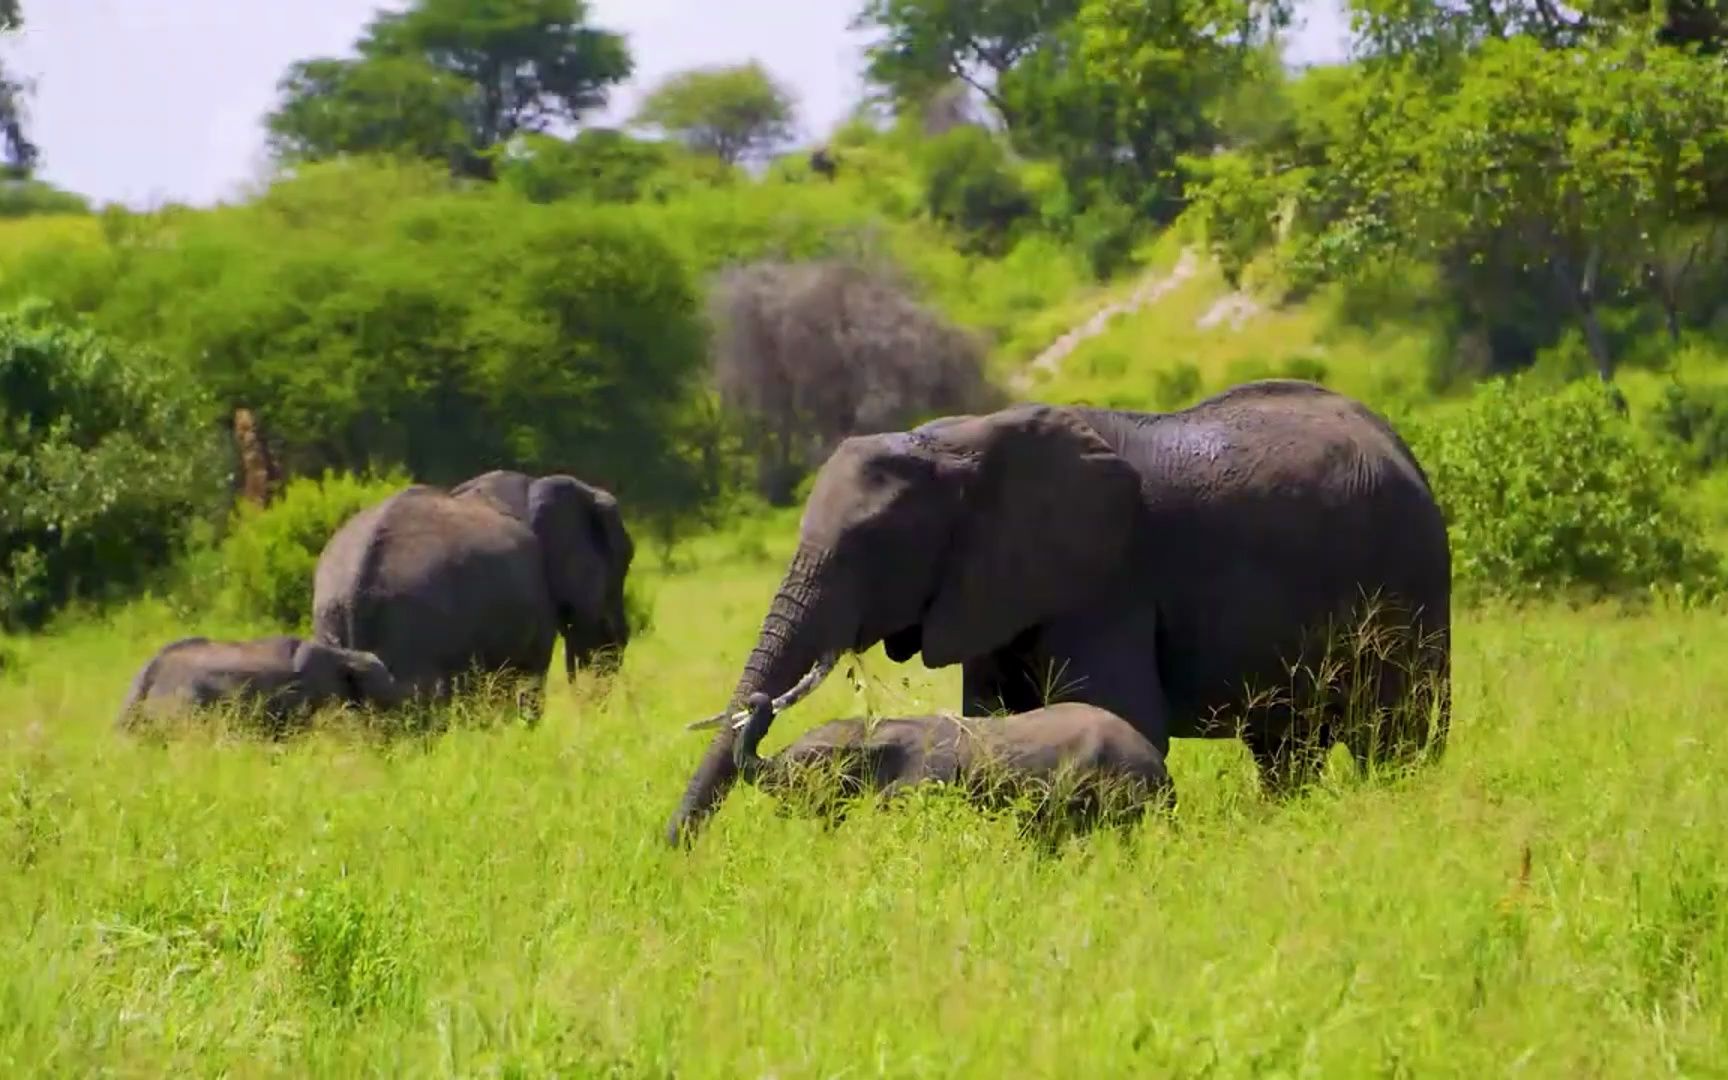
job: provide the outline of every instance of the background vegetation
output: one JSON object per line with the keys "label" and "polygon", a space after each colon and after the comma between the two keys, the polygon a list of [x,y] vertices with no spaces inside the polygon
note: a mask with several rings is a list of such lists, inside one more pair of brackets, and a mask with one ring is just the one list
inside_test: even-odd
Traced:
{"label": "background vegetation", "polygon": [[[636,61],[579,0],[418,0],[369,24],[349,56],[308,58],[286,72],[264,128],[280,168],[266,186],[226,207],[102,208],[42,181],[25,85],[0,67],[0,858],[1,1060],[12,1071],[537,1072],[681,1075],[1118,1071],[1709,1074],[1728,1036],[1728,852],[1722,845],[1723,552],[1728,549],[1728,29],[1711,5],[1448,4],[1352,0],[1354,59],[1298,72],[1279,63],[1282,1],[865,0],[873,99],[810,145],[795,145],[796,95],[748,57],[671,76],[627,130],[586,122]],[[695,853],[662,852],[657,837],[697,751],[681,722],[710,712],[731,684],[793,535],[802,486],[838,438],[1018,398],[1170,410],[1249,377],[1320,380],[1381,409],[1417,450],[1449,516],[1459,597],[1456,732],[1445,764],[1419,777],[1366,783],[1340,758],[1320,790],[1286,805],[1261,802],[1240,746],[1179,744],[1171,760],[1184,800],[1179,819],[1042,857],[1014,841],[1011,826],[943,803],[824,829],[737,794]],[[106,727],[132,673],[165,640],[304,628],[315,554],[344,517],[411,480],[446,484],[494,467],[568,471],[617,492],[641,549],[629,590],[637,636],[616,679],[554,685],[548,723],[533,732],[476,723],[389,744],[342,726],[275,747],[205,730],[162,743],[118,740]],[[957,673],[890,666],[875,652],[799,715],[949,706]],[[0,0],[0,27],[28,14]]]}

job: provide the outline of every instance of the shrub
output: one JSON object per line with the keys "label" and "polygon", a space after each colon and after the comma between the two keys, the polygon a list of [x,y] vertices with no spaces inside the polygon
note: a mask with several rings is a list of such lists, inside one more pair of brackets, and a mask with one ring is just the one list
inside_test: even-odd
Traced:
{"label": "shrub", "polygon": [[74,301],[122,339],[149,342],[195,374],[224,405],[249,405],[273,436],[275,453],[287,476],[370,469],[374,461],[401,466],[434,483],[459,480],[502,462],[533,472],[564,471],[592,479],[637,505],[684,497],[689,486],[676,438],[678,416],[697,388],[704,354],[696,286],[679,255],[637,208],[569,202],[540,207],[495,189],[451,193],[446,181],[404,168],[348,163],[307,169],[253,203],[157,224],[151,238],[111,238],[103,264],[113,273],[79,272]]}
{"label": "shrub", "polygon": [[1650,418],[1651,425],[1659,435],[1674,444],[1685,461],[1693,468],[1700,471],[1712,469],[1728,462],[1728,386],[1687,386],[1674,383],[1669,385]]}
{"label": "shrub", "polygon": [[329,471],[320,478],[300,478],[290,481],[268,509],[242,502],[220,550],[225,603],[236,615],[293,628],[306,628],[310,617],[314,572],[318,558],[328,540],[346,520],[411,483],[411,478],[399,472],[364,477]]}
{"label": "shrub", "polygon": [[1629,594],[1667,585],[1713,592],[1722,565],[1677,501],[1676,465],[1650,448],[1597,385],[1585,382],[1543,393],[1528,379],[1483,383],[1469,404],[1442,420],[1413,424],[1410,435],[1448,517],[1455,577],[1464,591],[1516,597],[1556,593]]}
{"label": "shrub", "polygon": [[1009,169],[1004,149],[986,129],[963,124],[930,141],[923,150],[924,193],[925,207],[932,217],[967,235],[969,246],[995,254],[1005,250],[1013,226],[1036,213],[1033,200],[1016,175]]}
{"label": "shrub", "polygon": [[116,348],[93,332],[50,320],[43,305],[27,303],[0,316],[0,626],[33,627],[70,600],[130,586],[178,553],[191,525],[214,511],[227,496],[225,453],[210,401],[142,350]]}
{"label": "shrub", "polygon": [[838,260],[802,264],[761,263],[725,274],[713,295],[714,319],[717,326],[716,376],[724,404],[746,418],[748,444],[758,463],[758,490],[774,505],[787,505],[802,475],[825,458],[839,441],[849,435],[900,429],[927,415],[980,408],[995,399],[982,371],[982,352],[976,340],[914,300],[887,275]]}
{"label": "shrub", "polygon": [[40,215],[82,215],[90,212],[88,201],[75,193],[56,188],[40,181],[20,180],[0,180],[0,218],[19,218]]}
{"label": "shrub", "polygon": [[500,168],[500,181],[538,204],[570,199],[598,202],[629,203],[645,200],[663,201],[670,196],[699,186],[726,187],[733,179],[732,170],[716,161],[691,155],[671,143],[639,139],[616,129],[587,128],[568,140],[545,135],[525,136],[522,149],[506,157]]}

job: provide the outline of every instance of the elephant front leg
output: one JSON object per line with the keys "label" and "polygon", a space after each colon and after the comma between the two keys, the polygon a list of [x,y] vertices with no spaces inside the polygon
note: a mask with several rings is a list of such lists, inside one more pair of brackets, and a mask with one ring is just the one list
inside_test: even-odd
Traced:
{"label": "elephant front leg", "polygon": [[1014,711],[1024,711],[1061,701],[1084,702],[1116,713],[1144,735],[1162,755],[1169,755],[1171,709],[1159,674],[1156,651],[1156,613],[1149,608],[1106,614],[1084,613],[1047,624],[1016,662],[1031,698],[1018,701]]}

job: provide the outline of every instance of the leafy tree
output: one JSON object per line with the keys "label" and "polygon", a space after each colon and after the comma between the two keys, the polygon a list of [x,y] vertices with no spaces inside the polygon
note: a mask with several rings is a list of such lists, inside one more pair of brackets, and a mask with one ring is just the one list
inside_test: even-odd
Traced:
{"label": "leafy tree", "polygon": [[932,217],[966,234],[967,246],[999,255],[1006,248],[1013,226],[1036,211],[1028,191],[1010,168],[1004,148],[990,132],[975,126],[960,126],[926,143],[922,148],[925,206]]}
{"label": "leafy tree", "polygon": [[0,626],[35,626],[68,601],[134,583],[177,553],[189,524],[212,511],[227,494],[224,454],[207,395],[141,349],[127,348],[48,318],[44,305],[31,303],[0,313],[0,493]]}
{"label": "leafy tree", "polygon": [[1252,248],[1265,241],[1273,214],[1296,218],[1300,228],[1285,257],[1307,274],[1356,276],[1398,255],[1414,255],[1437,266],[1491,311],[1535,290],[1576,329],[1600,378],[1611,378],[1615,349],[1600,314],[1614,300],[1656,299],[1671,309],[1690,267],[1688,252],[1709,250],[1707,222],[1717,213],[1728,179],[1728,73],[1718,62],[1657,43],[1634,27],[1576,48],[1555,48],[1530,35],[1492,39],[1442,73],[1426,58],[1388,61],[1359,76],[1334,81],[1337,92],[1322,121],[1276,150],[1215,170],[1199,200],[1218,238]]}
{"label": "leafy tree", "polygon": [[984,97],[1011,128],[1019,121],[1016,104],[999,91],[1005,77],[1067,25],[1080,6],[1080,0],[867,0],[851,27],[878,32],[879,38],[866,48],[867,77],[899,101],[922,100],[957,79]]}
{"label": "leafy tree", "polygon": [[730,166],[750,157],[769,156],[793,139],[794,102],[792,93],[777,83],[758,61],[738,65],[694,69],[670,76],[646,97],[634,121],[677,137],[693,150],[710,154]]}
{"label": "leafy tree", "polygon": [[275,147],[288,158],[316,159],[341,154],[386,151],[434,158],[449,155],[452,136],[458,134],[459,172],[491,178],[490,151],[519,134],[544,131],[557,122],[574,122],[605,103],[609,87],[628,78],[633,66],[621,35],[588,26],[586,0],[417,0],[404,11],[379,13],[362,33],[354,60],[316,59],[295,64],[279,86],[282,102],[266,121]]}
{"label": "leafy tree", "polygon": [[343,154],[388,154],[447,161],[456,167],[474,143],[460,118],[471,90],[461,80],[413,58],[382,56],[366,61],[316,59],[295,63],[279,84],[283,104],[266,119],[267,140],[276,158],[288,160],[323,160]]}
{"label": "leafy tree", "polygon": [[[38,147],[28,139],[25,129],[25,113],[24,98],[29,88],[24,82],[11,77],[0,65],[0,175],[9,175],[15,178],[26,178],[34,171],[39,155]],[[0,36],[14,31],[22,26],[21,0],[0,0]]]}
{"label": "leafy tree", "polygon": [[1070,24],[1014,69],[1000,90],[1016,117],[1015,142],[1028,153],[1055,157],[1081,206],[1118,201],[1156,219],[1169,219],[1183,206],[1184,177],[1179,167],[1183,154],[1208,151],[1221,138],[1220,107],[1235,86],[1258,76],[1267,63],[1264,41],[1288,16],[1281,0],[1203,0],[1197,4],[1177,0],[1083,0]]}

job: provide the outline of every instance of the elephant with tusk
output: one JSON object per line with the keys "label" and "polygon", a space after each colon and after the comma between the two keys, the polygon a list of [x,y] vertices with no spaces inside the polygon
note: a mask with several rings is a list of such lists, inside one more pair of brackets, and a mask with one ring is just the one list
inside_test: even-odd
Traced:
{"label": "elephant with tusk", "polygon": [[1042,796],[1040,808],[1085,828],[1106,821],[1119,825],[1132,823],[1147,806],[1173,803],[1174,791],[1162,755],[1135,729],[1109,711],[1080,703],[1063,703],[1003,717],[963,718],[941,714],[876,720],[852,718],[834,720],[809,731],[770,759],[759,757],[758,748],[779,709],[765,693],[752,693],[734,750],[735,764],[743,781],[770,791],[784,790],[813,768],[848,795],[875,792],[891,798],[915,786],[933,783],[955,785],[978,805],[1001,805],[1021,795]]}
{"label": "elephant with tusk", "polygon": [[[849,437],[820,468],[806,503],[796,549],[734,690],[730,712],[759,692],[779,696],[820,658],[882,645],[891,661],[962,667],[961,714],[1024,713],[1061,699],[1093,704],[1119,715],[1165,756],[1172,738],[1242,737],[1254,754],[1267,790],[1285,790],[1308,779],[1335,740],[1359,759],[1410,762],[1443,752],[1450,714],[1450,552],[1445,522],[1420,462],[1385,420],[1351,398],[1299,380],[1263,380],[1240,385],[1168,414],[1024,403],[989,414],[941,418],[910,431]],[[667,826],[668,842],[687,843],[737,778],[736,727],[721,722]],[[1334,663],[1339,641],[1352,653]]]}

